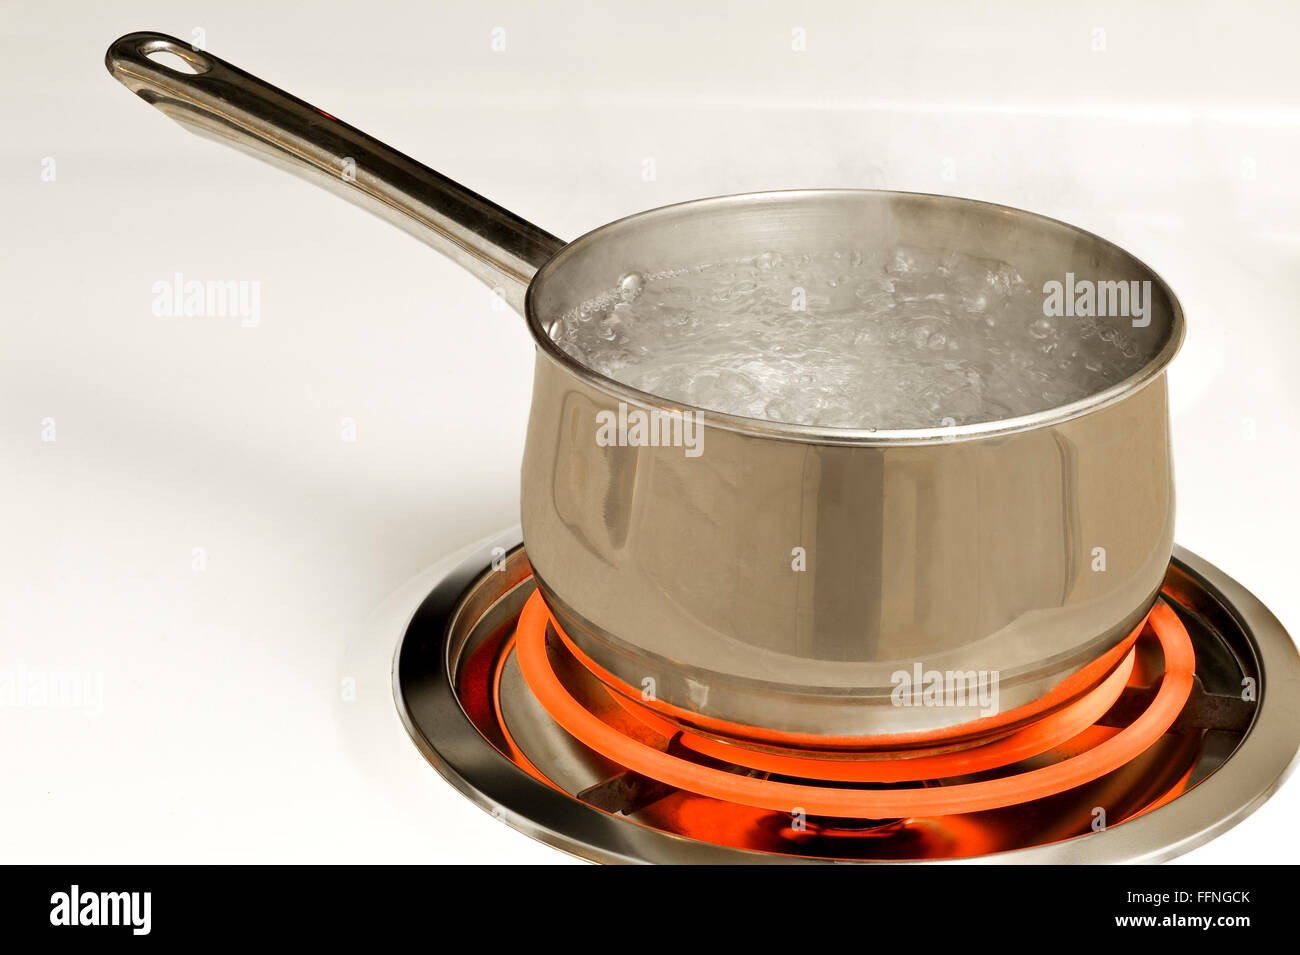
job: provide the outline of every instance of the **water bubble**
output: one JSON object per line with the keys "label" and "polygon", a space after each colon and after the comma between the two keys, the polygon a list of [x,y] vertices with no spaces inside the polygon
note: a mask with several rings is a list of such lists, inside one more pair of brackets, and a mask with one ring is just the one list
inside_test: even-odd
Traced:
{"label": "water bubble", "polygon": [[641,272],[632,271],[625,274],[619,279],[619,290],[622,301],[626,303],[632,303],[640,297],[645,287],[645,278]]}
{"label": "water bubble", "polygon": [[1054,328],[1053,322],[1049,318],[1045,317],[1040,317],[1030,324],[1028,331],[1031,336],[1037,339],[1044,339],[1053,334]]}
{"label": "water bubble", "polygon": [[908,250],[900,249],[895,252],[891,261],[887,267],[888,272],[906,275],[914,271],[916,267],[915,255]]}

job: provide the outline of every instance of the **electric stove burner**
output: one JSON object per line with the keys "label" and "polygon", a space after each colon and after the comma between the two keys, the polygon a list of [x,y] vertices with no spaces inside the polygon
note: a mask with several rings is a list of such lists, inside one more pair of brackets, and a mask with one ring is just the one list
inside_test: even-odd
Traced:
{"label": "electric stove burner", "polygon": [[1133,641],[1091,691],[1044,715],[972,744],[890,752],[829,752],[759,746],[682,727],[591,666],[554,623],[536,587],[516,530],[484,545],[440,580],[414,615],[395,657],[394,678],[397,704],[412,739],[439,772],[473,800],[533,838],[594,861],[684,863],[950,860],[986,856],[1009,862],[1162,861],[1205,842],[1246,816],[1282,782],[1300,746],[1300,659],[1284,629],[1260,602],[1218,569],[1178,548],[1156,607]]}

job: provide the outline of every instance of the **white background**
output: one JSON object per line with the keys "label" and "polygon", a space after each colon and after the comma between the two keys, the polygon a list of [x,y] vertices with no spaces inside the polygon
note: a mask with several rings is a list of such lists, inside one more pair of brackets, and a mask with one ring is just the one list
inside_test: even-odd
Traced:
{"label": "white background", "polygon": [[[944,192],[1002,202],[1065,219],[1121,243],[1160,271],[1184,301],[1190,336],[1172,371],[1180,541],[1246,583],[1292,628],[1300,628],[1294,558],[1300,201],[1295,172],[1300,143],[1299,14],[1285,4],[1076,4],[1074,13],[1033,3],[833,5],[673,2],[622,4],[149,2],[5,3],[0,8],[0,214],[5,228],[0,267],[0,669],[102,673],[104,702],[92,711],[0,708],[0,860],[62,862],[297,860],[564,861],[476,809],[442,782],[406,740],[391,706],[387,664],[424,569],[466,544],[516,521],[518,466],[529,399],[532,348],[517,316],[493,310],[485,288],[405,235],[320,190],[185,132],[111,80],[101,58],[115,36],[143,28],[204,39],[207,49],[372,133],[565,238],[642,208],[710,194],[791,187],[854,186]],[[1290,861],[1300,846],[1300,790],[1294,782],[1237,829],[1186,858],[1190,861]],[[261,322],[155,316],[152,285],[175,275],[260,282]],[[341,680],[357,680],[357,702],[340,700]],[[344,417],[356,419],[357,441],[340,440]],[[505,29],[505,51],[491,50],[493,28]],[[45,418],[55,419],[57,441],[41,440]],[[794,28],[806,31],[806,51],[792,50]]]}

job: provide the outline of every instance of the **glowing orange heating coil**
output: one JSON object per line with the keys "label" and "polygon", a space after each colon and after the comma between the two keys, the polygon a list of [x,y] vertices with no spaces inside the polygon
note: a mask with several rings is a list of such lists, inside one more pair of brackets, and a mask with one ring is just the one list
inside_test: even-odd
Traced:
{"label": "glowing orange heating coil", "polygon": [[[938,779],[986,771],[1038,755],[1069,740],[1101,718],[1119,698],[1133,670],[1135,651],[1130,650],[1117,669],[1094,691],[1074,703],[1006,737],[976,748],[928,756],[879,760],[829,759],[812,754],[791,755],[758,751],[685,732],[679,740],[688,749],[725,762],[780,775],[833,781],[894,783]],[[677,727],[614,692],[609,695],[635,717],[660,734],[671,738]]]}
{"label": "glowing orange heating coil", "polygon": [[[684,790],[754,807],[785,812],[801,809],[810,814],[847,818],[886,818],[975,812],[1013,805],[1045,797],[1082,785],[1117,769],[1142,753],[1173,725],[1191,690],[1196,665],[1189,636],[1177,615],[1161,600],[1147,618],[1164,654],[1165,673],[1155,697],[1145,711],[1127,727],[1092,748],[1052,765],[1001,778],[930,788],[913,787],[887,790],[845,789],[755,778],[701,765],[657,749],[622,734],[583,707],[559,681],[547,656],[546,630],[553,622],[541,595],[535,592],[523,608],[516,635],[516,655],[522,675],[539,701],[562,728],[591,749],[633,771]],[[1132,667],[1132,655],[1123,662],[1124,680],[1113,674],[1093,693],[1054,715],[1058,719],[1045,730],[1035,724],[1026,738],[1016,734],[989,747],[1002,746],[999,757],[1028,750],[1072,727],[1113,692],[1117,698]],[[833,761],[763,754],[745,750],[746,760],[774,760],[769,771],[815,778],[831,778],[821,764]],[[982,749],[917,759],[944,759],[944,764],[930,763],[930,769],[948,775],[975,771]],[[851,773],[885,772],[886,763],[856,763]],[[739,755],[732,746],[722,758],[739,763]],[[864,776],[850,776],[851,781],[893,781]],[[911,780],[917,766],[896,779]],[[698,737],[687,745],[703,746]]]}
{"label": "glowing orange heating coil", "polygon": [[[976,745],[1026,726],[1092,692],[1128,655],[1146,625],[1145,618],[1116,646],[1076,671],[1038,699],[999,713],[953,727],[854,737],[835,737],[830,746],[826,737],[776,731],[724,721],[657,700],[653,705],[653,715],[690,734],[711,734],[717,739],[798,754],[819,750],[835,754],[890,751],[908,757],[948,751],[957,746]],[[635,705],[639,693],[586,655],[551,615],[552,626],[570,655],[609,689]]]}

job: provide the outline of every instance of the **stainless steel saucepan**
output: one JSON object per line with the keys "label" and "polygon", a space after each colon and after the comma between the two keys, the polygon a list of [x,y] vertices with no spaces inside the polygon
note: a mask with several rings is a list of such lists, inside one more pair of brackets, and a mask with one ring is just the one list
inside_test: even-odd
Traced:
{"label": "stainless steel saucepan", "polygon": [[[1075,227],[1015,209],[944,196],[836,189],[752,194],[699,200],[633,215],[566,243],[342,122],[212,56],[159,33],[134,33],[114,42],[106,55],[110,73],[140,97],[194,131],[221,139],[318,181],[384,216],[466,267],[522,312],[536,345],[535,385],[522,472],[522,517],[527,553],[548,605],[574,645],[615,689],[641,698],[684,726],[768,743],[828,746],[908,745],[938,736],[953,738],[1047,698],[1059,703],[1088,689],[1153,603],[1171,555],[1174,513],[1165,372],[1184,335],[1181,308],[1159,276],[1120,248]],[[1032,287],[1063,278],[1151,282],[1149,325],[1131,329],[1128,319],[1107,319],[1141,348],[1141,370],[1074,403],[1024,416],[961,426],[872,431],[796,426],[703,411],[699,456],[675,446],[606,446],[597,437],[600,412],[697,412],[595,373],[566,354],[550,337],[559,316],[615,286],[620,276],[752,256],[900,246],[955,252],[1011,263]],[[996,702],[957,694],[938,701],[898,692],[902,675],[973,680],[996,689]],[[164,51],[185,60],[193,75],[150,58]]]}

